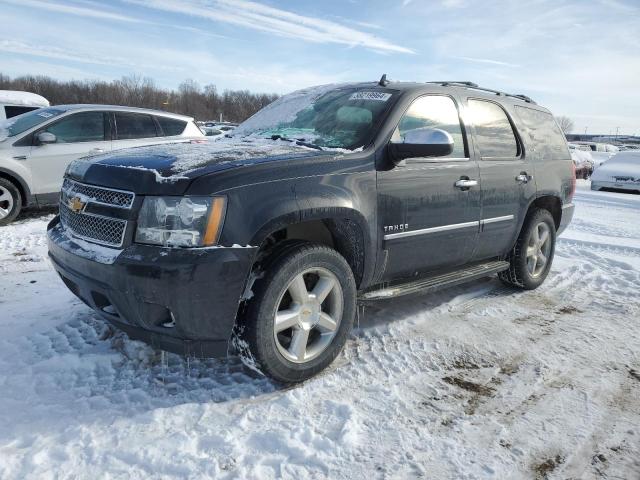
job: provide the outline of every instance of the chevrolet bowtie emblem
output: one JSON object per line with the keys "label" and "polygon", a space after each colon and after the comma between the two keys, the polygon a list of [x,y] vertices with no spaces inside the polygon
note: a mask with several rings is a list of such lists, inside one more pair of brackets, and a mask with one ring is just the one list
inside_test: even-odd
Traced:
{"label": "chevrolet bowtie emblem", "polygon": [[79,197],[74,197],[70,199],[69,200],[67,204],[70,209],[74,212],[77,213],[83,210],[86,204],[86,203],[82,201]]}

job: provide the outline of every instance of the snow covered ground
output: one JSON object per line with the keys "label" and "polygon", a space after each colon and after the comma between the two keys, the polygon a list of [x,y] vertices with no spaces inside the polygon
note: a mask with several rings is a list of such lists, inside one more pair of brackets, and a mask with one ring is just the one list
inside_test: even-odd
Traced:
{"label": "snow covered ground", "polygon": [[330,478],[334,479],[481,478],[640,478],[640,196],[589,191],[587,182],[579,182],[576,218],[559,243],[551,275],[538,291],[518,292],[505,288],[494,278],[426,296],[380,303],[360,312],[359,324],[343,354],[329,371],[299,386],[284,389],[242,368],[238,361],[188,361],[173,355],[164,356],[110,328],[68,292],[46,261],[45,226],[50,214],[28,217],[0,231],[0,479],[55,478]]}

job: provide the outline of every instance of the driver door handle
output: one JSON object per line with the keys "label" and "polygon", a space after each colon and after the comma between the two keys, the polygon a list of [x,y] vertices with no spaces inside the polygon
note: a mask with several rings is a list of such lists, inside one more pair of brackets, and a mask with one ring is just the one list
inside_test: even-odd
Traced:
{"label": "driver door handle", "polygon": [[520,183],[521,184],[525,184],[527,183],[533,179],[533,177],[529,175],[525,172],[521,172],[520,174],[515,177],[516,182]]}
{"label": "driver door handle", "polygon": [[455,182],[455,187],[465,190],[478,185],[478,181],[477,180],[469,179],[461,179]]}

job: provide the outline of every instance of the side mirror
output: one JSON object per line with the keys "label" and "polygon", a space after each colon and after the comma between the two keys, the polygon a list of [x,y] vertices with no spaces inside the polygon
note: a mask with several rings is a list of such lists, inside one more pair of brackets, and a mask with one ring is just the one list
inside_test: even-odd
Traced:
{"label": "side mirror", "polygon": [[44,131],[46,132],[40,132],[36,137],[37,143],[38,145],[42,145],[56,143],[57,139],[55,135],[49,132]]}
{"label": "side mirror", "polygon": [[389,142],[389,151],[395,164],[407,158],[432,157],[437,157],[446,156],[452,153],[454,144],[454,140],[450,134],[444,130],[427,127],[423,127],[407,131],[402,142]]}

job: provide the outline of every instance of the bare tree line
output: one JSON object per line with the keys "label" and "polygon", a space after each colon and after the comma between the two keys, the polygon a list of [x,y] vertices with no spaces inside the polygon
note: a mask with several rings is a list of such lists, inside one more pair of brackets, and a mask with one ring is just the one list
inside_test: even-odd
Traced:
{"label": "bare tree line", "polygon": [[177,90],[168,90],[157,87],[152,79],[147,77],[131,76],[111,81],[81,80],[59,81],[46,76],[22,76],[13,79],[0,73],[0,89],[28,91],[41,95],[48,99],[52,105],[84,103],[122,105],[163,110],[192,116],[198,120],[219,120],[221,114],[225,121],[241,122],[277,98],[277,94],[259,94],[244,90],[225,90],[220,94],[212,83],[203,87],[193,80],[183,81]]}

